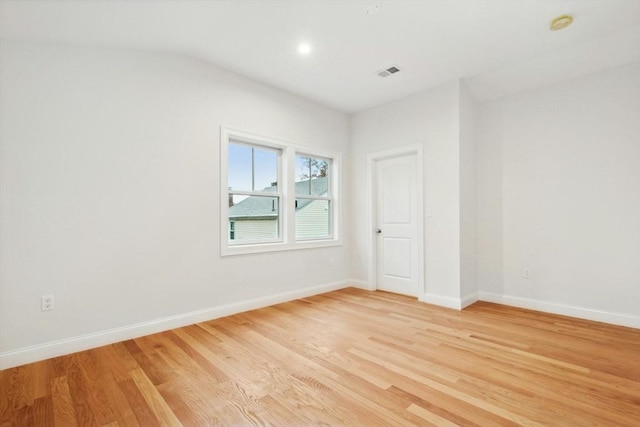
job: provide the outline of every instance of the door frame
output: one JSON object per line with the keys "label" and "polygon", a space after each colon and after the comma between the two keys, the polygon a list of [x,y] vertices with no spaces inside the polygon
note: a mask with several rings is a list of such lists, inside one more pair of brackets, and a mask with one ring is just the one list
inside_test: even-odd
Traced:
{"label": "door frame", "polygon": [[419,301],[424,301],[425,291],[425,281],[424,222],[424,195],[423,144],[414,144],[406,146],[374,152],[367,155],[367,194],[368,216],[367,220],[369,249],[368,264],[368,289],[373,290],[378,289],[377,278],[377,241],[376,237],[377,217],[376,166],[378,161],[412,155],[416,155],[416,172],[417,212],[417,244],[419,253],[418,260],[419,260],[417,281]]}

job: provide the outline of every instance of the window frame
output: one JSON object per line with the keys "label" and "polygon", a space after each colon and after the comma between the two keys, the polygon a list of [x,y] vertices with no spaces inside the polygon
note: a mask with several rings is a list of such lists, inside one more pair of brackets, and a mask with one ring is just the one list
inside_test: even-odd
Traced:
{"label": "window frame", "polygon": [[[341,189],[340,177],[341,156],[339,152],[312,149],[286,141],[228,128],[221,126],[220,137],[220,214],[221,256],[235,255],[315,248],[343,245],[340,230],[342,214],[340,201]],[[244,241],[240,243],[230,241],[229,208],[229,195],[248,193],[243,191],[228,190],[228,149],[230,143],[242,144],[276,150],[280,152],[278,163],[278,189],[277,193],[255,192],[258,196],[279,197],[279,239],[273,240]],[[308,238],[296,240],[295,231],[295,198],[311,198],[295,196],[295,165],[296,157],[301,155],[330,161],[328,197],[317,197],[329,201],[329,236]]]}
{"label": "window frame", "polygon": [[294,234],[294,239],[298,242],[313,241],[331,239],[333,235],[334,212],[333,205],[333,190],[332,186],[333,178],[333,158],[322,156],[306,151],[295,151],[295,158],[301,157],[326,161],[328,164],[328,172],[327,176],[328,180],[328,187],[327,196],[303,195],[295,194],[295,187],[294,190],[294,207],[297,200],[301,199],[315,201],[327,201],[329,206],[328,220],[329,222],[328,226],[329,236],[325,237],[313,237],[299,238]]}
{"label": "window frame", "polygon": [[[272,239],[265,239],[245,240],[239,241],[235,239],[230,239],[231,231],[231,224],[228,225],[228,246],[237,246],[249,244],[254,244],[275,243],[282,242],[283,238],[282,204],[283,200],[281,181],[282,181],[282,163],[283,151],[281,148],[263,144],[258,144],[234,138],[230,138],[227,142],[227,156],[224,158],[228,159],[228,145],[232,144],[254,148],[258,148],[267,151],[274,151],[276,154],[276,174],[277,192],[270,192],[253,189],[251,190],[229,190],[227,181],[227,194],[229,198],[235,195],[251,197],[253,196],[275,198],[278,200],[277,237]],[[255,168],[252,160],[252,174],[255,173]],[[252,188],[254,185],[254,179],[252,179]],[[236,231],[234,228],[234,237]]]}

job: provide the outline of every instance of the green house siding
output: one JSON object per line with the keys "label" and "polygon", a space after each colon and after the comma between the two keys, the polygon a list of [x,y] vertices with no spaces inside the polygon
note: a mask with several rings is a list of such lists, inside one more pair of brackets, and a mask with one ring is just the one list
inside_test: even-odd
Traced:
{"label": "green house siding", "polygon": [[240,241],[243,240],[252,240],[275,239],[278,237],[278,222],[276,218],[272,218],[268,219],[239,219],[233,220],[234,224],[234,240]]}
{"label": "green house siding", "polygon": [[296,239],[328,237],[330,233],[329,224],[329,202],[325,200],[316,200],[308,203],[302,208],[296,212],[295,222],[296,226]]}
{"label": "green house siding", "polygon": [[[244,240],[266,240],[278,238],[278,217],[280,208],[277,198],[257,196],[251,196],[229,208],[229,221],[233,224],[232,233],[227,237],[236,242]],[[296,199],[296,205],[295,222],[296,226],[295,235],[296,239],[324,238],[330,236],[330,210],[329,202],[325,200]],[[329,178],[322,177],[296,183],[296,193],[301,194],[308,194],[307,187],[314,194],[327,195]]]}

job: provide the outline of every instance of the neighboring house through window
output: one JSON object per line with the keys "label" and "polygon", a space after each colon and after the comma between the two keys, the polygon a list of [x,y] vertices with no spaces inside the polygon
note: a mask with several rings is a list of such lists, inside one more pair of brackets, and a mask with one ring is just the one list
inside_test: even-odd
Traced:
{"label": "neighboring house through window", "polygon": [[278,179],[281,174],[279,164],[282,150],[247,143],[240,140],[231,139],[228,144],[228,180],[229,220],[230,238],[233,223],[233,243],[251,243],[280,241],[280,221],[279,208],[282,195],[279,191],[278,184]]}
{"label": "neighboring house through window", "polygon": [[296,155],[295,205],[296,211],[296,229],[295,236],[297,240],[320,238],[325,238],[331,236],[331,201],[330,182],[331,160],[302,155]]}
{"label": "neighboring house through window", "polygon": [[223,255],[334,245],[339,244],[337,205],[339,156],[302,149],[287,143],[234,131],[222,129],[221,141],[222,201],[222,231],[228,238],[221,243]]}

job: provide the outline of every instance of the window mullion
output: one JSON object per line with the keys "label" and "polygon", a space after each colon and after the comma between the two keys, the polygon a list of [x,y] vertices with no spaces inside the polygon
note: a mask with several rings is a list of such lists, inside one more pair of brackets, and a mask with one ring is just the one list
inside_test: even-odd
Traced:
{"label": "window mullion", "polygon": [[[340,157],[330,153],[314,153],[281,141],[221,128],[221,174],[222,213],[221,229],[227,238],[222,238],[222,255],[265,252],[313,247],[338,245],[342,243],[338,236],[339,218],[337,177],[339,170]],[[295,189],[307,194],[298,196]],[[272,224],[265,228],[266,222],[257,224],[261,220]],[[306,164],[300,169],[303,159]],[[229,201],[235,198],[235,204]]]}
{"label": "window mullion", "polygon": [[285,185],[284,191],[285,195],[284,203],[286,207],[286,216],[284,217],[286,232],[286,244],[295,244],[295,150],[289,146],[283,152],[284,159],[283,164],[283,169]]}

